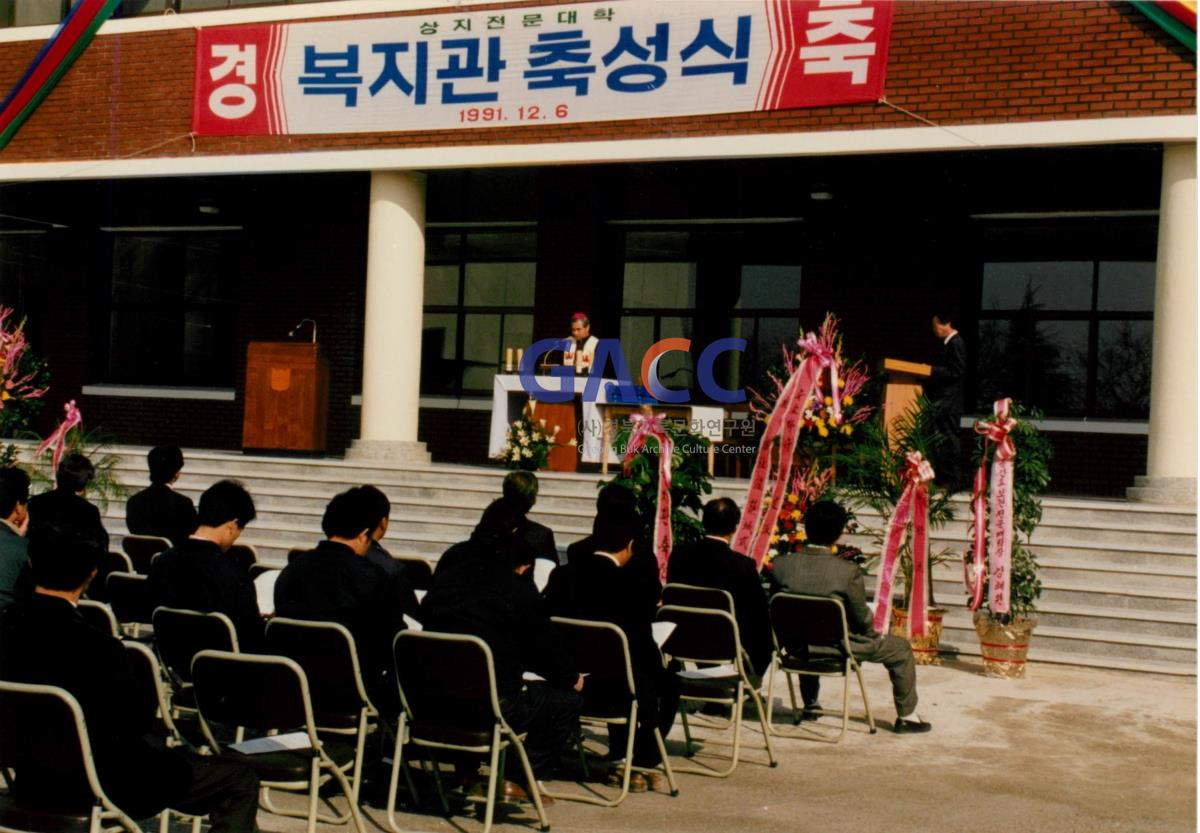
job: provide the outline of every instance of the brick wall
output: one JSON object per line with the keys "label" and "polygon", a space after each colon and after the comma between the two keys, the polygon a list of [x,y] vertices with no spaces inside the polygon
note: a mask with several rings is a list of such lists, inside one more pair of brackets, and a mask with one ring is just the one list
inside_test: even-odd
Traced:
{"label": "brick wall", "polygon": [[[941,125],[952,125],[1108,117],[1192,114],[1195,108],[1195,57],[1125,2],[939,2],[904,0],[896,5],[885,94],[890,103]],[[884,104],[858,104],[800,110],[549,126],[359,135],[247,137],[205,137],[190,141],[195,36],[193,29],[100,36],[0,156],[0,162],[40,160],[285,152],[345,148],[386,148],[644,138],[925,126],[923,122]],[[42,44],[33,41],[0,45],[0,87],[13,85]],[[445,13],[445,7],[433,6],[420,14]],[[492,8],[518,7],[526,4],[498,4]]]}

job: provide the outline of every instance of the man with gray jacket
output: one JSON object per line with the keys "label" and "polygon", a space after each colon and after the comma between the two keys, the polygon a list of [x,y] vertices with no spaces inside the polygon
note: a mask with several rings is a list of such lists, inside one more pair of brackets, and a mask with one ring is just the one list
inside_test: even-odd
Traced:
{"label": "man with gray jacket", "polygon": [[[916,714],[917,701],[915,663],[910,643],[901,637],[879,634],[874,630],[872,614],[866,603],[863,577],[858,565],[837,555],[833,547],[844,531],[847,515],[841,506],[831,501],[820,501],[810,507],[804,517],[807,545],[802,552],[778,556],[773,562],[770,577],[772,593],[783,592],[838,598],[845,608],[851,651],[858,662],[877,662],[885,665],[891,678],[897,716],[893,728],[896,733],[921,733],[932,728]],[[819,677],[802,676],[800,682],[805,711],[810,714],[818,713]]]}

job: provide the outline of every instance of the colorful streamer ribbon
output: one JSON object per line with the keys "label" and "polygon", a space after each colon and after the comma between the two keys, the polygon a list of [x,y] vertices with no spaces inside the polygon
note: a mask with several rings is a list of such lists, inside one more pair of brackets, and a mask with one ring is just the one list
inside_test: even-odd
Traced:
{"label": "colorful streamer ribbon", "polygon": [[63,405],[66,415],[62,423],[39,445],[33,456],[37,457],[44,453],[48,448],[53,447],[52,464],[52,471],[56,472],[66,447],[66,435],[72,429],[82,424],[82,416],[74,399]]}
{"label": "colorful streamer ribbon", "polygon": [[928,546],[928,490],[925,484],[933,480],[935,472],[918,450],[906,455],[907,466],[904,475],[906,484],[890,518],[885,538],[875,597],[876,603],[873,626],[877,632],[883,634],[888,633],[892,604],[892,592],[899,560],[899,551],[910,521],[912,525],[912,553],[913,571],[908,625],[910,636],[924,636],[927,620]]}
{"label": "colorful streamer ribbon", "polygon": [[[842,420],[838,384],[838,362],[833,348],[811,333],[797,343],[800,351],[805,354],[801,365],[785,385],[768,420],[759,448],[742,518],[731,547],[753,558],[757,567],[761,568],[787,492],[787,480],[800,431],[803,411],[813,397],[821,395],[821,380],[826,370],[830,375],[832,419],[836,425]],[[775,439],[779,440],[777,456],[772,454]],[[765,497],[770,484],[770,498]]]}
{"label": "colorful streamer ribbon", "polygon": [[120,4],[120,0],[77,0],[50,40],[42,48],[0,106],[0,150],[5,147],[28,117],[33,113],[75,61],[87,48],[98,30]]}
{"label": "colorful streamer ribbon", "polygon": [[663,415],[653,416],[634,414],[629,417],[633,428],[624,454],[624,470],[628,476],[630,463],[639,451],[646,447],[648,438],[655,438],[659,444],[659,472],[654,531],[654,550],[658,564],[660,581],[665,584],[666,580],[668,559],[673,545],[671,522],[672,507],[671,496],[673,443],[663,424]]}
{"label": "colorful streamer ribbon", "polygon": [[[970,610],[978,609],[983,600],[985,576],[990,576],[989,608],[993,613],[1001,614],[1009,612],[1013,514],[1014,460],[1017,453],[1010,434],[1018,422],[1010,416],[1011,398],[994,401],[992,419],[977,421],[974,430],[985,438],[980,465],[975,476],[971,502],[972,520],[970,531],[972,558],[970,562],[964,561],[964,579],[970,598]],[[991,474],[990,511],[988,505],[988,450],[993,444],[996,448]],[[985,565],[990,550],[990,564]],[[990,548],[988,525],[990,516]]]}

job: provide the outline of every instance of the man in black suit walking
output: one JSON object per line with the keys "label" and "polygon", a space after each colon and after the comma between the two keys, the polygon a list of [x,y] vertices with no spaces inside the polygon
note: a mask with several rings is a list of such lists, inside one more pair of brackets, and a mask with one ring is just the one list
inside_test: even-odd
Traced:
{"label": "man in black suit walking", "polygon": [[944,309],[932,317],[933,332],[943,343],[942,355],[938,363],[933,366],[926,388],[927,395],[935,407],[934,426],[942,440],[934,455],[933,461],[937,484],[955,491],[962,485],[960,427],[964,404],[964,380],[967,364],[967,354],[965,342],[953,324],[951,314]]}
{"label": "man in black suit walking", "polygon": [[182,544],[196,529],[198,522],[195,506],[190,498],[174,491],[171,486],[179,478],[184,462],[181,450],[176,446],[155,446],[147,455],[151,485],[129,498],[126,507],[126,523],[130,533],[138,535],[153,535],[168,538],[176,546]]}
{"label": "man in black suit walking", "polygon": [[771,662],[773,646],[766,596],[754,561],[743,554],[732,550],[729,542],[740,521],[740,511],[735,502],[728,498],[718,498],[708,502],[703,508],[703,522],[706,534],[702,540],[677,546],[672,552],[668,564],[668,583],[686,584],[726,590],[732,595],[735,615],[742,644],[751,662],[753,674],[762,677]]}
{"label": "man in black suit walking", "polygon": [[[847,517],[845,510],[833,501],[820,501],[809,507],[804,519],[808,544],[802,552],[778,556],[773,562],[771,576],[772,591],[838,598],[844,605],[852,652],[859,662],[876,662],[884,664],[890,674],[897,716],[893,729],[898,733],[919,733],[929,731],[932,727],[915,713],[917,703],[915,661],[909,641],[898,636],[877,634],[873,626],[873,615],[866,604],[863,575],[858,565],[835,554],[832,549],[843,532]],[[805,712],[818,711],[819,677],[801,676],[800,680]]]}

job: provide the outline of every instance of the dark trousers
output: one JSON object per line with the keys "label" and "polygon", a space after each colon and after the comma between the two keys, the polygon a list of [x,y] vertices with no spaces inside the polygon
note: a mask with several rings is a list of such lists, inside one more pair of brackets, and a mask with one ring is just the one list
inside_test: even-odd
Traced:
{"label": "dark trousers", "polygon": [[[518,693],[500,698],[501,714],[511,728],[520,733],[528,733],[523,745],[537,780],[551,780],[560,755],[568,740],[577,732],[582,698],[574,692],[540,684],[527,684]],[[516,755],[508,755],[508,771],[514,775],[520,771],[519,762],[514,759]]]}
{"label": "dark trousers", "polygon": [[[635,674],[635,685],[638,703],[638,718],[634,738],[633,766],[652,768],[661,764],[661,757],[653,730],[658,729],[664,738],[669,734],[674,722],[680,698],[680,681],[676,673],[677,664],[673,663],[669,667]],[[626,725],[610,724],[608,732],[609,738],[609,754],[614,759],[621,759],[625,754],[629,730]]]}
{"label": "dark trousers", "polygon": [[934,427],[941,440],[934,453],[932,463],[935,473],[935,482],[939,485],[953,490],[962,486],[960,424],[962,415],[961,409],[948,407],[943,403],[937,403],[933,421]]}
{"label": "dark trousers", "polygon": [[[883,664],[888,670],[892,685],[896,712],[899,717],[905,717],[916,711],[917,703],[915,662],[910,643],[904,638],[892,635],[882,636],[874,648],[864,645],[852,644],[854,656],[861,663],[870,662]],[[819,696],[820,678],[813,676],[800,676],[800,688],[804,704],[809,705],[817,703]]]}
{"label": "dark trousers", "polygon": [[194,815],[210,815],[212,833],[255,833],[258,805],[259,779],[252,769],[241,763],[181,751],[177,753],[185,756],[192,771],[192,781],[187,793],[171,804],[172,809]]}

